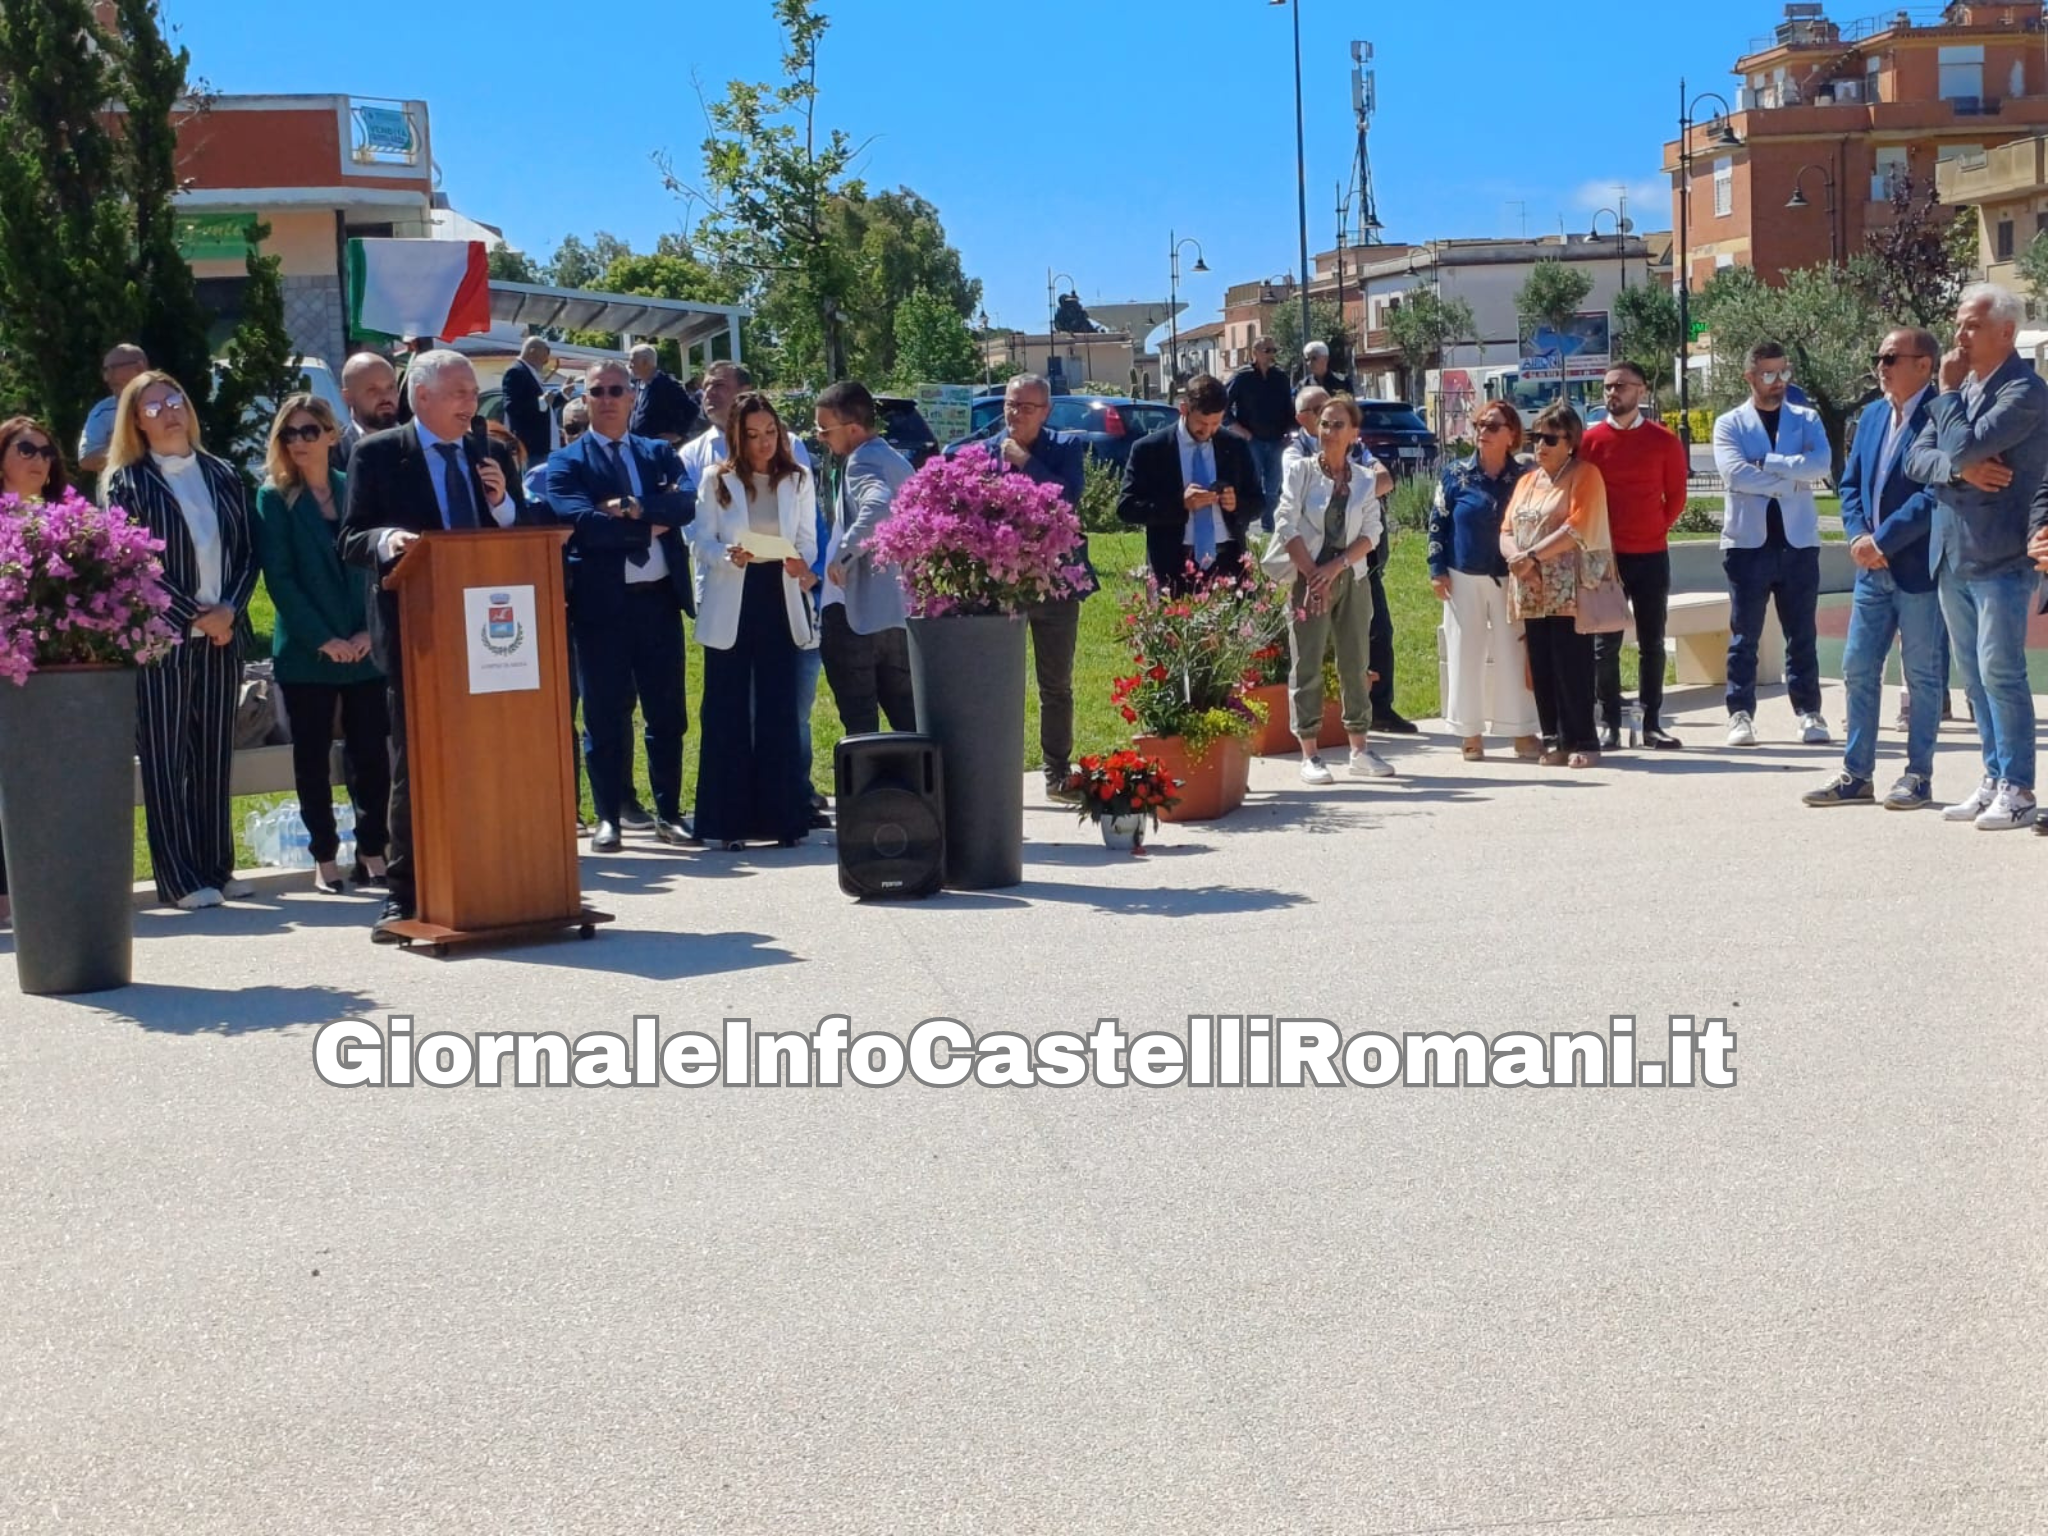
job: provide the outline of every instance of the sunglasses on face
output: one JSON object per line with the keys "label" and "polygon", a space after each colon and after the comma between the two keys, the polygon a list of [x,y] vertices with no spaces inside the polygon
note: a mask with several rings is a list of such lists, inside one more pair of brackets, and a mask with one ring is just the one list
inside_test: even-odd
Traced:
{"label": "sunglasses on face", "polygon": [[613,384],[609,385],[594,385],[589,387],[586,392],[590,396],[598,398],[619,398],[631,393],[630,387],[622,384]]}
{"label": "sunglasses on face", "polygon": [[1758,382],[1767,387],[1783,382],[1789,383],[1792,377],[1791,369],[1787,368],[1772,370],[1760,370],[1757,376]]}
{"label": "sunglasses on face", "polygon": [[13,445],[14,450],[18,456],[27,459],[42,459],[54,462],[56,458],[56,450],[52,444],[37,444],[18,439]]}
{"label": "sunglasses on face", "polygon": [[140,412],[146,419],[155,420],[168,411],[183,413],[185,406],[185,399],[181,394],[172,393],[153,403],[145,403],[140,406]]}
{"label": "sunglasses on face", "polygon": [[1874,355],[1872,359],[1873,368],[1894,366],[1904,360],[1922,357],[1927,354],[1888,352]]}
{"label": "sunglasses on face", "polygon": [[1498,420],[1490,419],[1476,423],[1475,430],[1481,435],[1488,435],[1506,430],[1505,424]]}
{"label": "sunglasses on face", "polygon": [[1560,432],[1538,431],[1532,431],[1528,435],[1531,440],[1548,447],[1554,447],[1567,440],[1566,435]]}
{"label": "sunglasses on face", "polygon": [[323,436],[325,429],[317,424],[307,424],[295,427],[288,426],[279,430],[278,437],[281,444],[290,445],[296,442],[315,443]]}

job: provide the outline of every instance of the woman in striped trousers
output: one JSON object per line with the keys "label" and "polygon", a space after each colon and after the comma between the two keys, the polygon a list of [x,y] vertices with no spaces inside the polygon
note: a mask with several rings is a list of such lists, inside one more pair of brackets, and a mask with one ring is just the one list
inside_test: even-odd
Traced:
{"label": "woman in striped trousers", "polygon": [[140,670],[138,697],[138,744],[151,860],[159,899],[191,911],[248,895],[250,888],[234,879],[229,781],[247,609],[259,571],[257,544],[241,478],[232,467],[202,451],[198,425],[185,391],[172,376],[150,370],[134,378],[120,396],[108,464],[107,497],[163,541],[163,584],[172,597],[166,619],[185,639],[164,660]]}

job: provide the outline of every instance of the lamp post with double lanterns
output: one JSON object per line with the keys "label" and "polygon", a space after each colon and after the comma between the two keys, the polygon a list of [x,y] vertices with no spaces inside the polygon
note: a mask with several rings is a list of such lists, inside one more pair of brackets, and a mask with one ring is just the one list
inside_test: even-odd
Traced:
{"label": "lamp post with double lanterns", "polygon": [[[1049,268],[1048,275],[1048,355],[1046,371],[1049,379],[1053,371],[1052,362],[1055,353],[1057,330],[1056,322],[1057,306],[1057,282],[1064,281],[1070,284],[1077,283],[1070,274],[1062,273],[1055,274]],[[1065,379],[1065,370],[1063,362],[1061,368],[1061,382],[1070,393],[1074,385]]]}
{"label": "lamp post with double lanterns", "polygon": [[1678,153],[1680,180],[1678,260],[1679,307],[1681,335],[1679,378],[1680,435],[1689,452],[1692,442],[1689,396],[1690,317],[1689,218],[1692,177],[1692,157],[1690,133],[1694,125],[1693,111],[1704,101],[1714,101],[1722,107],[1707,129],[1708,141],[1714,148],[1739,149],[1742,142],[1726,122],[1733,109],[1720,94],[1706,91],[1688,99],[1684,78],[1680,81],[1680,103]]}
{"label": "lamp post with double lanterns", "polygon": [[1169,317],[1170,333],[1169,356],[1165,370],[1165,392],[1167,401],[1172,403],[1177,392],[1178,376],[1177,286],[1179,275],[1179,256],[1183,247],[1193,245],[1198,255],[1191,271],[1197,273],[1209,272],[1200,242],[1193,237],[1175,238],[1170,230],[1170,286]]}
{"label": "lamp post with double lanterns", "polygon": [[1830,265],[1840,265],[1841,259],[1836,197],[1836,183],[1833,175],[1826,166],[1815,163],[1805,163],[1795,173],[1793,190],[1785,205],[1787,209],[1799,210],[1811,206],[1801,187],[1805,173],[1809,171],[1818,172],[1823,181],[1824,207],[1828,225]]}
{"label": "lamp post with double lanterns", "polygon": [[1313,339],[1309,292],[1311,272],[1308,251],[1308,226],[1306,202],[1306,175],[1299,0],[1268,0],[1271,6],[1290,6],[1292,11],[1294,82],[1297,136],[1298,206],[1298,227],[1302,284],[1300,294],[1303,345]]}

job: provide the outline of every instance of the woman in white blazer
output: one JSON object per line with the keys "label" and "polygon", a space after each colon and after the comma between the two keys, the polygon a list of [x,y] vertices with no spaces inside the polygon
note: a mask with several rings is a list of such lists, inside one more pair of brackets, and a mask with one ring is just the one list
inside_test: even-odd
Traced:
{"label": "woman in white blazer", "polygon": [[1327,648],[1335,641],[1344,725],[1352,748],[1347,771],[1354,778],[1391,776],[1393,769],[1366,744],[1371,711],[1368,677],[1372,601],[1366,562],[1384,530],[1372,473],[1350,457],[1362,420],[1356,403],[1346,396],[1325,403],[1318,418],[1319,453],[1288,460],[1272,535],[1262,565],[1270,575],[1289,584],[1290,652],[1289,700],[1293,728],[1302,752],[1301,778],[1310,784],[1327,785],[1335,778],[1317,752],[1324,700],[1322,667]]}
{"label": "woman in white blazer", "polygon": [[[810,598],[817,547],[815,479],[795,458],[787,432],[768,397],[750,392],[736,399],[723,426],[728,449],[699,489],[695,520],[684,529],[692,550],[697,602],[696,637],[705,648],[704,691],[700,707],[700,763],[695,806],[695,832],[706,844],[734,849],[751,840],[793,846],[803,840],[812,820],[810,764],[802,760],[797,714],[798,653],[819,643]],[[757,558],[746,545],[750,538],[785,540],[797,553],[780,559]]]}

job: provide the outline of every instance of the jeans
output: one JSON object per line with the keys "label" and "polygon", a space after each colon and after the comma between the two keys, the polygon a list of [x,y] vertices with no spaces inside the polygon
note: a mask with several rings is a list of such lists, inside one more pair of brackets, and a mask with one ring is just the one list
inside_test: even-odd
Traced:
{"label": "jeans", "polygon": [[[1634,616],[1639,662],[1639,695],[1645,732],[1659,728],[1664,682],[1664,645],[1671,581],[1669,550],[1650,553],[1615,553],[1616,571]],[[1602,724],[1619,730],[1623,725],[1620,663],[1624,638],[1619,631],[1594,636],[1597,688]]]}
{"label": "jeans", "polygon": [[2025,636],[2039,577],[2030,569],[1999,576],[1964,578],[1954,565],[1945,563],[1939,574],[1939,602],[1980,734],[1985,777],[2031,792],[2035,774],[2035,713],[2026,669]]}
{"label": "jeans", "polygon": [[1844,769],[1856,779],[1870,780],[1875,772],[1883,668],[1895,635],[1901,640],[1909,702],[1907,774],[1930,779],[1945,683],[1942,669],[1945,631],[1938,594],[1902,592],[1886,570],[1860,571],[1856,578],[1843,666],[1848,715]]}
{"label": "jeans", "polygon": [[1723,561],[1731,592],[1731,629],[1727,664],[1726,705],[1729,714],[1755,714],[1758,644],[1768,605],[1774,602],[1786,646],[1785,685],[1796,713],[1817,713],[1822,705],[1816,642],[1816,614],[1819,589],[1819,548],[1764,548],[1723,550]]}
{"label": "jeans", "polygon": [[818,646],[799,649],[797,672],[797,707],[800,759],[806,785],[810,784],[814,749],[812,730],[812,718],[819,679],[823,668],[822,652]]}
{"label": "jeans", "polygon": [[1261,484],[1264,501],[1260,522],[1263,529],[1269,533],[1274,528],[1274,518],[1283,485],[1284,440],[1267,441],[1252,439],[1248,444]]}

